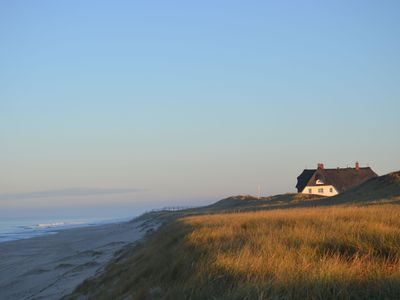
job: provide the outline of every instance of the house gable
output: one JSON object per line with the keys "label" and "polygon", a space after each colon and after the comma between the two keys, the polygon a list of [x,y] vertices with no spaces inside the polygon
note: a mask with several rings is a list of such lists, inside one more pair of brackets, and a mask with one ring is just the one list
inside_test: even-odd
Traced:
{"label": "house gable", "polygon": [[298,192],[302,192],[311,178],[314,174],[316,170],[309,170],[305,169],[297,178],[297,183],[296,187],[298,191]]}

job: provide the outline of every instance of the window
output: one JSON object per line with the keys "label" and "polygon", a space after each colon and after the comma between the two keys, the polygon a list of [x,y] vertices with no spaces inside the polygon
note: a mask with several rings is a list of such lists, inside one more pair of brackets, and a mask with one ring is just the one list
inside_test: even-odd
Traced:
{"label": "window", "polygon": [[330,193],[333,193],[333,188],[330,188]]}
{"label": "window", "polygon": [[310,188],[309,187],[308,191],[311,195],[312,192],[312,189]]}
{"label": "window", "polygon": [[322,180],[318,179],[317,178],[316,183],[317,185],[324,184],[324,182]]}
{"label": "window", "polygon": [[323,188],[319,188],[318,191],[318,193],[324,193],[324,189]]}

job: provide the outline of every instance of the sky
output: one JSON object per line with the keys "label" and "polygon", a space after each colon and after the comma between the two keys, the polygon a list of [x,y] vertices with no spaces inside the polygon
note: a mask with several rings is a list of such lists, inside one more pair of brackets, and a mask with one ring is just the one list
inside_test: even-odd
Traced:
{"label": "sky", "polygon": [[187,206],[212,202],[231,195],[256,193],[260,184],[263,196],[295,191],[296,178],[304,168],[314,168],[319,161],[327,167],[345,167],[359,161],[362,166],[370,165],[379,175],[400,169],[400,1],[108,1],[1,1],[0,5],[0,214],[11,214],[19,210],[34,211],[50,208],[56,211],[68,208],[121,207],[121,212],[132,206],[178,203]]}

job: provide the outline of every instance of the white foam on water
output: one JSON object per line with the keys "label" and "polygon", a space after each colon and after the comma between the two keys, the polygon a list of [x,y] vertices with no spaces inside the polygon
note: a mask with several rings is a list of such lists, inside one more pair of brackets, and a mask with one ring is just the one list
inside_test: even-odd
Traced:
{"label": "white foam on water", "polygon": [[3,242],[31,238],[47,234],[54,234],[62,230],[81,227],[92,226],[110,223],[116,223],[130,220],[132,218],[117,219],[88,219],[54,220],[15,220],[9,221],[0,220],[0,242]]}

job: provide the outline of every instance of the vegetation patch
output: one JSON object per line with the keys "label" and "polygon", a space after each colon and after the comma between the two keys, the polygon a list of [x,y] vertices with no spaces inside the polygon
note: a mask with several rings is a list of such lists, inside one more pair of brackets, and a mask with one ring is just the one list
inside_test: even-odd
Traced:
{"label": "vegetation patch", "polygon": [[109,265],[106,271],[98,277],[82,284],[72,297],[83,296],[94,299],[297,299],[368,299],[377,298],[396,299],[400,293],[400,206],[392,204],[372,206],[348,206],[299,208],[237,213],[199,215],[179,218],[162,227],[144,242],[123,255],[119,260]]}

